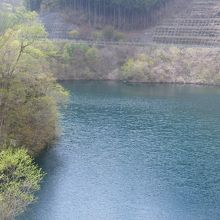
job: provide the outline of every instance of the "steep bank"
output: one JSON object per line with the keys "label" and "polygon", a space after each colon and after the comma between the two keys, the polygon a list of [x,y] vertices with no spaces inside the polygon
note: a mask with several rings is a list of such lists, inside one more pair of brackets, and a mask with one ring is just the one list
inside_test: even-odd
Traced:
{"label": "steep bank", "polygon": [[58,79],[59,80],[78,80],[82,79],[89,80],[119,80],[119,71],[122,65],[124,65],[130,57],[134,57],[136,52],[137,52],[137,48],[133,47],[116,47],[118,46],[113,47],[109,46],[103,47],[94,47],[87,45],[75,45],[70,43],[64,44],[60,43],[59,46],[59,55],[55,58],[51,64],[53,71]]}
{"label": "steep bank", "polygon": [[188,48],[166,47],[155,47],[155,46],[143,48],[131,47],[110,46],[102,47],[93,47],[86,45],[75,45],[67,43],[69,44],[59,44],[60,50],[59,55],[51,65],[56,76],[59,80],[77,80],[81,79],[86,80],[119,80],[131,82],[144,82],[149,83],[153,82],[160,83],[178,83],[213,84],[220,84],[220,62],[219,64],[220,55],[218,50],[213,48]]}
{"label": "steep bank", "polygon": [[[208,49],[203,47],[210,46],[219,46],[219,32],[218,27],[220,23],[219,10],[219,2],[216,0],[210,0],[208,4],[204,0],[182,1],[178,0],[172,5],[166,8],[166,12],[154,26],[150,28],[136,31],[134,29],[121,33],[116,30],[111,29],[106,31],[104,26],[92,25],[85,13],[81,10],[74,10],[74,8],[65,9],[60,9],[57,11],[49,11],[42,7],[41,18],[47,29],[51,38],[55,39],[59,38],[64,39],[71,38],[98,41],[105,39],[107,33],[107,40],[115,41],[118,36],[119,40],[144,42],[148,44],[153,44],[158,43],[157,46],[150,46],[146,48],[140,48],[124,46],[108,46],[102,47],[83,45],[79,45],[59,43],[60,52],[54,61],[52,67],[59,80],[76,80],[81,79],[90,80],[120,80],[132,82],[182,83],[211,84],[219,84],[220,79],[219,72],[219,57],[218,50],[213,48]],[[168,46],[164,47],[165,44],[186,45],[193,48],[180,48],[172,46]],[[196,45],[202,48],[195,47]]]}
{"label": "steep bank", "polygon": [[[150,46],[146,48],[140,48],[124,46],[118,46],[92,47],[88,45],[75,45],[71,43],[59,43],[60,52],[54,61],[52,67],[59,80],[85,79],[104,80],[119,80],[137,82],[181,83],[215,84],[219,84],[219,59],[218,50],[213,48],[208,49],[203,47],[210,46],[219,46],[219,32],[217,27],[220,23],[219,10],[220,8],[218,0],[210,0],[207,4],[204,0],[180,1],[172,1],[176,4],[168,5],[164,14],[151,28],[135,31],[132,29],[122,33],[117,30],[109,29],[104,26],[94,25],[93,22],[89,22],[87,15],[81,8],[75,11],[75,6],[67,8],[62,7],[55,11],[47,10],[52,8],[50,5],[41,7],[41,18],[47,29],[51,38],[55,39],[59,38],[64,39],[71,38],[98,41],[106,40],[115,41],[133,41],[144,42],[148,44],[152,44],[158,43],[157,46]],[[160,43],[165,44],[186,45],[193,48],[181,48],[170,46],[164,47]],[[193,47],[196,45],[202,48]]]}

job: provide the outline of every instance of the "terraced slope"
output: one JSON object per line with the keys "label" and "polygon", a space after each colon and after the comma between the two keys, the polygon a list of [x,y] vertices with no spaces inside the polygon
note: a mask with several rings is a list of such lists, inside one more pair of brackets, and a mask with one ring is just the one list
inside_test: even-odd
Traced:
{"label": "terraced slope", "polygon": [[[176,0],[170,5],[163,21],[159,24],[146,30],[145,36],[140,32],[138,39],[138,43],[147,44],[161,44],[173,44],[178,45],[199,46],[220,47],[220,0]],[[50,38],[68,39],[68,33],[70,30],[77,29],[76,25],[72,23],[67,23],[60,12],[50,12],[48,13],[42,13],[40,17],[49,33]],[[1,3],[7,4],[12,3],[16,5],[22,2],[22,0],[0,0]]]}
{"label": "terraced slope", "polygon": [[220,0],[193,0],[190,2],[188,2],[187,7],[183,8],[180,13],[176,15],[170,19],[166,19],[163,23],[155,28],[154,34],[153,41],[157,43],[180,44],[196,45],[209,46],[220,46]]}

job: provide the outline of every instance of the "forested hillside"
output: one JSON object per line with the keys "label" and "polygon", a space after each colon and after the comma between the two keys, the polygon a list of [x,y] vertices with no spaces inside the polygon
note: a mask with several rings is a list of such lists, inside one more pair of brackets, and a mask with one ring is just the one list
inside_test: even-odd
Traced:
{"label": "forested hillside", "polygon": [[83,10],[87,14],[88,22],[95,25],[97,24],[111,24],[116,27],[120,29],[124,29],[142,27],[146,27],[155,22],[160,16],[158,9],[165,7],[167,3],[172,0],[135,0],[137,1],[129,0],[58,0],[54,1],[48,0],[26,0],[28,7],[33,10],[38,10],[41,4],[48,5],[46,6],[51,7],[55,5],[61,8],[70,8],[74,10]]}

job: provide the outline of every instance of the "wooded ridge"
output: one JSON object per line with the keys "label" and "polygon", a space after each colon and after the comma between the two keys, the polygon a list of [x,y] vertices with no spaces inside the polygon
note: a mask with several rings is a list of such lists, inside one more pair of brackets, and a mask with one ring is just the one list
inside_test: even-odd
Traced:
{"label": "wooded ridge", "polygon": [[160,15],[159,9],[164,7],[173,0],[135,0],[137,1],[129,0],[58,0],[54,1],[46,0],[26,0],[27,6],[32,10],[38,10],[42,4],[47,5],[47,7],[53,7],[55,6],[61,8],[70,8],[73,10],[83,10],[87,15],[89,23],[94,25],[101,24],[110,24],[120,29],[126,29],[146,27],[156,22]]}

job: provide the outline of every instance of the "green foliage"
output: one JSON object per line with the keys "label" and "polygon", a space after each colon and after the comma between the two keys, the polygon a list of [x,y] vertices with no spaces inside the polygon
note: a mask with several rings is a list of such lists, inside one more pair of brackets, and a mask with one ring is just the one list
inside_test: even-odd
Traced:
{"label": "green foliage", "polygon": [[[64,101],[68,95],[66,91],[57,83],[51,72],[50,65],[52,57],[57,57],[57,52],[56,47],[47,38],[47,34],[42,25],[37,21],[35,13],[25,11],[23,8],[13,8],[9,5],[7,9],[1,5],[0,12],[0,17],[6,21],[5,25],[0,25],[0,219],[4,220],[15,219],[16,216],[25,211],[26,207],[36,199],[34,194],[39,188],[44,174],[33,162],[32,158],[28,155],[38,153],[53,141],[57,134],[58,126],[58,105]],[[23,146],[26,149],[20,149],[19,146]]]}
{"label": "green foliage", "polygon": [[154,63],[153,59],[146,54],[141,54],[135,59],[129,59],[122,67],[122,72],[123,80],[127,80],[130,81],[134,80],[135,81],[139,81],[143,80],[150,79],[151,75],[151,69],[154,64]]}
{"label": "green foliage", "polygon": [[122,67],[122,72],[123,80],[132,80],[132,79],[134,75],[136,70],[135,67],[135,61],[133,59],[129,59]]}
{"label": "green foliage", "polygon": [[[56,88],[56,84],[55,80],[51,77],[44,75],[40,75],[35,77],[31,77],[26,74],[22,75],[20,74],[19,76],[12,80],[6,90],[3,89],[1,90],[4,101],[2,110],[0,112],[4,121],[2,136],[1,135],[2,141],[13,140],[15,141],[17,145],[22,145],[26,146],[29,150],[29,152],[34,153],[38,152],[47,145],[49,145],[57,135],[57,128],[58,114],[56,101],[53,97],[58,94],[60,96],[59,88]],[[55,94],[55,89],[57,91]],[[7,107],[5,106],[7,103]]]}
{"label": "green foliage", "polygon": [[78,56],[84,56],[86,52],[87,52],[90,47],[88,45],[82,44],[77,44],[67,43],[64,47],[64,55],[63,55],[66,61],[72,60]]}
{"label": "green foliage", "polygon": [[102,35],[105,40],[112,41],[110,40],[115,41],[120,41],[125,40],[125,34],[121,32],[115,30],[113,26],[106,26],[102,31]]}
{"label": "green foliage", "polygon": [[99,61],[100,57],[98,49],[97,49],[93,47],[91,48],[89,48],[86,53],[85,56],[87,63],[91,66],[95,66]]}
{"label": "green foliage", "polygon": [[[33,160],[28,154],[26,150],[22,149],[5,149],[0,152],[0,219],[4,220],[5,219],[14,219],[18,215],[25,211],[26,207],[37,199],[34,194],[40,187],[40,183],[44,175],[44,174],[33,161]],[[6,148],[2,146],[1,148]]]}
{"label": "green foliage", "polygon": [[25,12],[21,15],[19,9],[13,12],[15,15],[20,14],[20,19],[0,35],[0,144],[10,141],[15,142],[17,146],[23,146],[27,148],[30,153],[37,153],[50,143],[56,137],[57,133],[58,107],[59,102],[67,97],[67,93],[57,83],[50,70],[50,58],[56,56],[56,49],[53,43],[46,39],[47,34],[41,24],[37,22],[35,13]]}
{"label": "green foliage", "polygon": [[78,44],[66,43],[62,50],[63,52],[61,59],[63,64],[64,65],[65,65],[67,69],[70,67],[72,68],[68,71],[74,73],[77,79],[82,79],[80,78],[87,79],[91,79],[95,76],[100,63],[101,59],[100,51],[96,48],[88,45],[82,44]]}
{"label": "green foliage", "polygon": [[85,44],[77,44],[67,43],[64,47],[63,58],[68,62],[72,62],[80,60],[78,59],[83,59],[84,61],[93,62],[98,60],[99,58],[99,53],[98,49],[89,46]]}
{"label": "green foliage", "polygon": [[79,32],[77,30],[73,30],[69,32],[69,37],[74,39],[75,38],[79,37]]}
{"label": "green foliage", "polygon": [[117,41],[122,41],[126,39],[126,37],[124,33],[123,32],[115,31],[114,36],[114,40]]}
{"label": "green foliage", "polygon": [[[208,49],[202,49],[194,48],[182,49],[174,47],[170,47],[165,49],[157,49],[149,50],[145,53],[137,55],[135,58],[129,60],[122,66],[120,75],[122,80],[131,81],[151,82],[190,83],[219,84],[219,66],[218,62],[219,58],[219,54],[215,51]],[[206,66],[208,62],[210,65]]]}
{"label": "green foliage", "polygon": [[113,40],[115,32],[114,27],[112,26],[107,26],[103,29],[102,34],[104,38],[104,39],[109,40]]}
{"label": "green foliage", "polygon": [[102,33],[103,32],[97,31],[95,32],[93,32],[92,35],[93,39],[96,40],[101,40],[103,36]]}
{"label": "green foliage", "polygon": [[32,12],[27,12],[23,7],[13,8],[10,4],[6,5],[0,3],[0,34],[3,33],[8,29],[13,27],[19,24],[25,23],[29,21],[30,20],[34,20],[36,16],[36,13]]}

